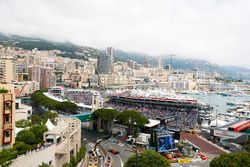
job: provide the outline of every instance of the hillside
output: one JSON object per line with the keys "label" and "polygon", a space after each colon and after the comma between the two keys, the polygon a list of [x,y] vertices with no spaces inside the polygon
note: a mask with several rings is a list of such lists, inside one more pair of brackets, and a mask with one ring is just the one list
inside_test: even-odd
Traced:
{"label": "hillside", "polygon": [[0,45],[7,46],[17,47],[22,48],[26,50],[31,50],[35,48],[39,50],[59,50],[63,52],[60,56],[73,58],[82,59],[86,59],[90,57],[93,58],[97,58],[98,55],[103,53],[98,50],[92,47],[80,46],[67,42],[62,43],[58,42],[55,42],[37,38],[32,38],[16,36],[17,35],[7,36],[5,35],[0,33]]}
{"label": "hillside", "polygon": [[[97,58],[99,55],[104,54],[104,50],[99,50],[91,47],[83,46],[76,45],[69,42],[57,42],[49,41],[44,39],[36,38],[25,37],[14,35],[8,36],[0,33],[0,45],[18,47],[28,50],[33,50],[31,49],[36,48],[39,50],[60,50],[63,52],[60,56],[73,58],[86,60],[89,58]],[[176,69],[192,69],[197,68],[202,69],[206,71],[216,71],[223,74],[227,78],[232,79],[240,77],[242,79],[250,79],[250,69],[242,67],[234,66],[218,66],[203,60],[191,59],[183,58],[178,56],[173,58],[173,67]],[[134,60],[140,64],[144,64],[144,58],[147,57],[151,66],[157,66],[158,61],[158,57],[153,57],[149,55],[138,53],[128,52],[116,49],[115,50],[114,57],[115,61],[121,61]],[[170,64],[170,55],[161,56],[163,66]]]}

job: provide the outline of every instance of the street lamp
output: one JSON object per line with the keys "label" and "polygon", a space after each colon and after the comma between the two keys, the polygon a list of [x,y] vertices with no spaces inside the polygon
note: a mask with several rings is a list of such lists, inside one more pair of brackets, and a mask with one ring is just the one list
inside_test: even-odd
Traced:
{"label": "street lamp", "polygon": [[128,127],[129,125],[129,135],[131,131],[131,116],[128,121],[129,122]]}

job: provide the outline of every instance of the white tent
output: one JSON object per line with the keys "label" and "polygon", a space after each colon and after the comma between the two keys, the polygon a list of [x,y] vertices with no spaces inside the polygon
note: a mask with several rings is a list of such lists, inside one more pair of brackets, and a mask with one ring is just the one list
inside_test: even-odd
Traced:
{"label": "white tent", "polygon": [[210,125],[211,127],[215,127],[217,124],[218,127],[223,126],[229,123],[229,122],[223,120],[217,119],[217,121],[215,120],[211,121]]}
{"label": "white tent", "polygon": [[47,124],[45,124],[49,131],[52,130],[55,126],[51,121],[49,118],[46,123]]}
{"label": "white tent", "polygon": [[23,128],[19,128],[15,127],[15,133],[16,135],[21,131],[25,129]]}
{"label": "white tent", "polygon": [[149,119],[149,123],[144,125],[146,126],[144,127],[152,127],[156,126],[160,124],[160,121],[158,120]]}

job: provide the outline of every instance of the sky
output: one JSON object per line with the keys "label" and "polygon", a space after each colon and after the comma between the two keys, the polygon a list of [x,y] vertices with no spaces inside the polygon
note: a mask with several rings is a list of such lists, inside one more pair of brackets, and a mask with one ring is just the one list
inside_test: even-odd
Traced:
{"label": "sky", "polygon": [[168,54],[174,54],[182,57],[203,59],[221,65],[238,65],[246,67],[250,66],[250,0],[0,0],[0,32],[10,34],[43,38],[55,41],[68,41],[77,44],[102,49],[112,45],[115,49],[144,53],[153,56],[158,56]]}

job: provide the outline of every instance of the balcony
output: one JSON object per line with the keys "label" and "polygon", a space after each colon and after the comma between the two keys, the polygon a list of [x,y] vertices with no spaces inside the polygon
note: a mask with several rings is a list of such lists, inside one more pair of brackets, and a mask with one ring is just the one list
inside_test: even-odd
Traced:
{"label": "balcony", "polygon": [[[12,100],[11,102],[8,98],[8,100],[4,102],[4,107],[5,109],[4,114],[11,114],[12,108]],[[7,95],[7,97],[8,97],[8,96]]]}
{"label": "balcony", "polygon": [[4,137],[4,144],[9,144],[11,141],[11,137]]}
{"label": "balcony", "polygon": [[5,110],[4,114],[11,114],[11,105],[10,107],[8,106],[6,107],[5,105]]}
{"label": "balcony", "polygon": [[10,123],[5,123],[3,124],[3,128],[4,130],[8,129],[12,129],[12,124]]}
{"label": "balcony", "polygon": [[11,138],[12,130],[4,130],[3,135],[4,133],[3,140],[4,145],[5,144],[9,144],[11,142]]}

